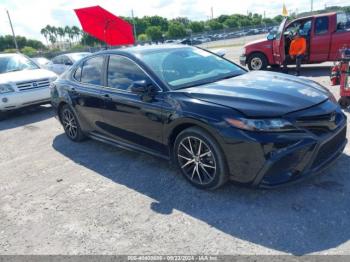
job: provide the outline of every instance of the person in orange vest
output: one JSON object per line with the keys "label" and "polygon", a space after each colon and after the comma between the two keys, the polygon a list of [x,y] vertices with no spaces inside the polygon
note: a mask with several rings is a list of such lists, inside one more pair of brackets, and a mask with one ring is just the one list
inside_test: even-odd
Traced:
{"label": "person in orange vest", "polygon": [[[299,76],[300,74],[301,63],[306,53],[307,49],[307,42],[305,38],[301,36],[301,32],[299,31],[298,30],[294,38],[291,42],[289,50],[289,55],[292,60],[296,59],[296,75]],[[286,66],[286,60],[285,62],[285,68]]]}

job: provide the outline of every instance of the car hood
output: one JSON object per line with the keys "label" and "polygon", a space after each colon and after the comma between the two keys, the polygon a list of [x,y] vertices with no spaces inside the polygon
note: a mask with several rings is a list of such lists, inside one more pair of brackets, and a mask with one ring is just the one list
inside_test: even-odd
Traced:
{"label": "car hood", "polygon": [[6,73],[0,74],[0,84],[9,83],[13,83],[29,81],[42,79],[53,78],[58,76],[54,73],[50,71],[43,69],[34,69],[32,70],[25,70]]}
{"label": "car hood", "polygon": [[275,117],[284,115],[288,113],[304,109],[326,101],[329,97],[329,91],[318,84],[314,81],[284,74],[262,71],[254,71],[236,77],[196,87],[179,90],[196,99],[217,104],[224,106],[230,107],[239,111],[249,117]]}
{"label": "car hood", "polygon": [[245,43],[245,47],[250,46],[257,45],[266,44],[270,44],[271,41],[266,39],[267,38],[262,38],[264,39],[259,39],[254,41],[248,42],[246,45]]}

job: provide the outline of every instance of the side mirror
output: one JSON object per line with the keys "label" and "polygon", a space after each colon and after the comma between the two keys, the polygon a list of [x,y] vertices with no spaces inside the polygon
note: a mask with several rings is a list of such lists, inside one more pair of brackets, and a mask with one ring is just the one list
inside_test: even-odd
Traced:
{"label": "side mirror", "polygon": [[274,40],[275,38],[275,34],[268,34],[267,36],[267,40]]}
{"label": "side mirror", "polygon": [[131,86],[130,90],[134,93],[142,95],[142,94],[146,94],[146,93],[150,94],[154,92],[153,85],[145,80],[141,80],[139,81],[134,81]]}
{"label": "side mirror", "polygon": [[67,61],[67,63],[66,61],[64,65],[70,66],[74,64],[73,63],[69,61]]}

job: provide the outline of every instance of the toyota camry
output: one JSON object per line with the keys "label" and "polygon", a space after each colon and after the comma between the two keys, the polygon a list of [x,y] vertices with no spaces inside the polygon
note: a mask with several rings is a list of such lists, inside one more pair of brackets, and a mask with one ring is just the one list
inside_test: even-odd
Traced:
{"label": "toyota camry", "polygon": [[165,45],[161,46],[133,47],[115,50],[107,50],[88,56],[76,63],[51,85],[51,97],[53,106],[68,138],[76,142],[81,141],[88,137],[113,145],[152,154],[173,161],[186,179],[195,186],[204,189],[215,189],[229,180],[250,186],[272,187],[300,180],[320,172],[341,155],[346,143],[346,117],[337,104],[332,94],[324,87],[314,81],[273,72],[248,72],[236,64],[213,53],[198,48],[179,45]]}

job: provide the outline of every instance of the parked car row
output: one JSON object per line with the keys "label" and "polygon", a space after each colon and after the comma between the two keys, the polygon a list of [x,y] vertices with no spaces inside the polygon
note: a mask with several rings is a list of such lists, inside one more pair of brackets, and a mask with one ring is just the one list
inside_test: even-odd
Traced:
{"label": "parked car row", "polygon": [[0,104],[0,119],[4,117],[8,111],[33,105],[45,104],[50,102],[50,96],[49,87],[51,83],[57,79],[58,75],[60,75],[77,61],[91,53],[72,53],[57,56],[50,61],[46,57],[29,58],[21,54],[0,54],[0,95],[1,99]]}
{"label": "parked car row", "polygon": [[219,33],[212,34],[208,33],[205,33],[201,35],[197,35],[192,37],[188,37],[183,39],[169,39],[164,41],[164,43],[180,43],[190,45],[196,45],[204,43],[213,41],[229,39],[241,37],[250,35],[254,35],[267,33],[274,30],[278,30],[274,27],[271,26],[267,27],[250,29],[246,29],[233,32]]}

